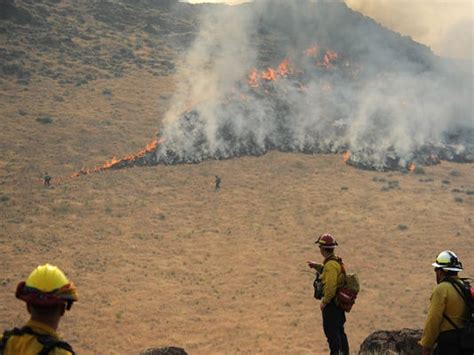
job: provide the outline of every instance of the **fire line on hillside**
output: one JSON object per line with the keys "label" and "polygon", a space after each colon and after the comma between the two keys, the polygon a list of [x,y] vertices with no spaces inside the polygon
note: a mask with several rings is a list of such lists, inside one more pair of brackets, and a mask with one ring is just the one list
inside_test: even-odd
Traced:
{"label": "fire line on hillside", "polygon": [[[82,169],[70,176],[75,177],[111,169],[118,169],[136,166],[146,166],[162,164],[197,163],[207,159],[224,159],[246,155],[260,156],[269,150],[277,150],[285,152],[320,153],[341,153],[345,163],[358,168],[384,171],[403,169],[414,171],[417,166],[438,164],[443,160],[459,162],[474,162],[474,145],[468,146],[458,143],[459,135],[454,134],[442,143],[430,143],[419,146],[415,151],[411,159],[404,161],[395,152],[388,149],[383,158],[383,164],[375,164],[369,159],[364,159],[371,154],[370,149],[366,151],[352,152],[349,143],[336,146],[330,144],[322,144],[317,140],[324,141],[325,137],[317,134],[308,141],[295,146],[291,132],[292,128],[286,120],[297,108],[293,107],[291,101],[283,101],[280,90],[286,90],[285,95],[305,98],[308,90],[314,90],[316,82],[322,106],[332,101],[335,89],[342,76],[346,82],[357,82],[364,65],[358,63],[353,63],[345,56],[329,48],[323,49],[316,44],[304,50],[296,62],[303,63],[304,70],[299,67],[287,56],[276,66],[261,70],[253,69],[248,72],[247,78],[241,81],[219,104],[220,114],[225,115],[229,111],[227,122],[214,133],[230,148],[226,151],[216,150],[213,154],[209,154],[208,143],[202,132],[202,115],[199,107],[207,103],[202,103],[196,107],[181,114],[176,121],[180,131],[187,135],[191,144],[187,151],[191,154],[182,154],[173,149],[173,140],[162,134],[143,149],[120,159],[115,158],[98,167]],[[274,135],[278,138],[265,137],[260,141],[251,131],[244,135],[237,134],[232,124],[232,113],[239,112],[245,114],[259,101],[272,108],[273,117],[265,117],[275,125]],[[334,119],[328,129],[333,137],[343,137],[348,134],[346,124],[341,120]],[[281,81],[284,85],[278,86]]]}

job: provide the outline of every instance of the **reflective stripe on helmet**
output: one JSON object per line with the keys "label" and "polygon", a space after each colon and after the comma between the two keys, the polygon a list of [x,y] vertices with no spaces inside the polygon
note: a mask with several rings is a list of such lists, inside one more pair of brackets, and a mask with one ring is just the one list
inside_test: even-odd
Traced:
{"label": "reflective stripe on helmet", "polygon": [[463,267],[462,268],[462,264],[455,253],[449,250],[446,250],[442,252],[437,256],[435,263],[431,264],[436,268],[440,268],[444,270],[451,271],[462,271]]}

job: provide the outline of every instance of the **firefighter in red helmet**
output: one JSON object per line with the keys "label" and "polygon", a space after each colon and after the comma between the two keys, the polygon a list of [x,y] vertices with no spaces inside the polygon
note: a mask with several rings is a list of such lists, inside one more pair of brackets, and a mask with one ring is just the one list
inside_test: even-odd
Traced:
{"label": "firefighter in red helmet", "polygon": [[30,315],[30,319],[23,328],[14,328],[13,330],[5,331],[0,341],[0,355],[33,354],[70,355],[74,353],[70,345],[60,339],[56,332],[61,318],[66,310],[70,309],[73,303],[78,300],[76,289],[73,283],[69,281],[61,270],[57,267],[49,264],[39,266],[33,270],[25,281],[18,284],[16,292],[17,298],[26,302],[27,311]]}
{"label": "firefighter in red helmet", "polygon": [[315,269],[321,276],[322,291],[319,297],[315,293],[315,297],[321,300],[320,308],[322,312],[323,322],[323,327],[330,349],[330,354],[349,354],[349,346],[347,337],[344,330],[344,326],[346,319],[344,310],[338,306],[336,298],[336,290],[344,285],[344,267],[341,259],[335,253],[335,249],[338,245],[336,239],[330,234],[323,234],[315,242],[319,247],[323,260],[322,264],[312,261],[307,262],[310,268]]}

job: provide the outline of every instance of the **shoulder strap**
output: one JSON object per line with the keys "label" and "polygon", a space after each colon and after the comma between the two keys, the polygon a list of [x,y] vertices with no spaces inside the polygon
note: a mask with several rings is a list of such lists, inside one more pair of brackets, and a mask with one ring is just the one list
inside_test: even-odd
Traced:
{"label": "shoulder strap", "polygon": [[2,355],[3,354],[6,347],[8,341],[11,336],[20,336],[24,334],[24,333],[21,329],[17,328],[14,328],[10,330],[5,330],[2,337],[0,344],[0,355]]}
{"label": "shoulder strap", "polygon": [[[466,296],[461,288],[462,286],[456,281],[448,277],[449,278],[445,278],[442,282],[446,282],[450,283],[457,292],[462,298],[463,300],[466,304],[469,309],[470,305]],[[447,315],[443,313],[443,317],[457,330],[461,329],[460,328],[456,326],[456,325]],[[464,284],[463,280],[460,281]]]}
{"label": "shoulder strap", "polygon": [[325,260],[323,264],[325,265],[328,262],[332,260],[338,262],[341,268],[341,272],[345,275],[346,275],[346,271],[343,263],[341,258],[334,255],[331,256]]}
{"label": "shoulder strap", "polygon": [[447,315],[443,313],[443,317],[456,329],[454,330],[458,330],[461,329],[457,326],[456,325]]}
{"label": "shoulder strap", "polygon": [[460,287],[464,287],[464,282],[461,280],[459,281],[463,283],[463,286],[460,285],[459,282],[448,277],[443,280],[443,282],[447,282],[451,284],[457,292],[460,295],[467,306],[469,309],[471,306],[469,300],[466,294],[462,288]]}
{"label": "shoulder strap", "polygon": [[22,329],[16,328],[4,332],[2,339],[0,343],[0,355],[2,355],[7,343],[8,339],[12,336],[21,336],[27,334],[35,336],[40,344],[43,345],[43,348],[38,355],[47,355],[55,348],[60,348],[70,352],[71,354],[75,355],[75,354],[71,346],[67,343],[58,339],[46,334],[41,334],[34,332],[30,327],[26,327],[20,328]]}

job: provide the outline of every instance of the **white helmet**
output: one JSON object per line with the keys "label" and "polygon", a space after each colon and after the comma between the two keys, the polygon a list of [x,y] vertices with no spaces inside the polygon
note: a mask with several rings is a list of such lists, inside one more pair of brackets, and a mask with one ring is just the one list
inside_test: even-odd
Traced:
{"label": "white helmet", "polygon": [[458,259],[457,255],[453,252],[448,250],[445,250],[440,253],[437,257],[435,263],[431,264],[436,268],[440,268],[447,271],[451,271],[458,272],[463,270],[462,264]]}

